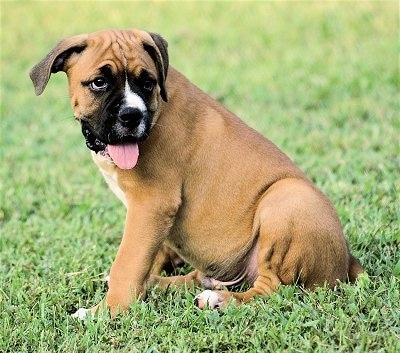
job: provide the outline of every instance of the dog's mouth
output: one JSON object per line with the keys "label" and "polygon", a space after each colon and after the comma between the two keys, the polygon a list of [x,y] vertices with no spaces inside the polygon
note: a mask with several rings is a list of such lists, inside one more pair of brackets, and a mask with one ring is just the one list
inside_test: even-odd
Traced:
{"label": "dog's mouth", "polygon": [[97,138],[86,125],[82,123],[81,127],[82,129],[82,133],[85,139],[86,145],[89,149],[97,153],[102,152],[104,152],[107,148],[107,144],[106,144]]}
{"label": "dog's mouth", "polygon": [[135,167],[138,161],[139,153],[138,143],[129,141],[125,142],[121,142],[117,144],[109,144],[105,143],[96,137],[94,133],[84,124],[82,124],[82,133],[85,138],[86,145],[89,149],[102,156],[110,160],[114,163],[121,169],[131,169]]}

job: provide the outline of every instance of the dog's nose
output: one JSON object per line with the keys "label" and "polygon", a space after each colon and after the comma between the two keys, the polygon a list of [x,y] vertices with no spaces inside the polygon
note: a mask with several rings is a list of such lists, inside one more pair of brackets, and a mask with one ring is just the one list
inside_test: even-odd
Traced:
{"label": "dog's nose", "polygon": [[131,128],[136,128],[140,123],[143,117],[143,114],[141,110],[137,108],[133,107],[126,107],[122,109],[121,110],[118,115],[118,119],[123,126]]}

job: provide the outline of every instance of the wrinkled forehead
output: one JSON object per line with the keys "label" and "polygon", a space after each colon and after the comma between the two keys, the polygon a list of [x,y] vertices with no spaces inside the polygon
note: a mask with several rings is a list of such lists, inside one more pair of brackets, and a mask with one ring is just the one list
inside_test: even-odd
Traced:
{"label": "wrinkled forehead", "polygon": [[[106,31],[96,32],[88,36],[88,44],[85,53],[86,65],[89,65],[93,68],[98,68],[108,65],[114,73],[119,72],[134,71],[139,70],[142,68],[151,68],[156,69],[152,59],[144,49],[142,41],[138,35],[133,31],[126,30],[122,31],[118,30],[108,30]],[[88,61],[92,60],[91,65]]]}

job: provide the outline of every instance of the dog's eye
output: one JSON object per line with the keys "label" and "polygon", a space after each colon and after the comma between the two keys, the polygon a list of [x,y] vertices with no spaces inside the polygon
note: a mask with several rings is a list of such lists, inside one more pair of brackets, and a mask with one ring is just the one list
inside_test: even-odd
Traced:
{"label": "dog's eye", "polygon": [[89,83],[89,87],[94,91],[105,91],[108,86],[108,84],[104,78],[100,77],[95,79]]}
{"label": "dog's eye", "polygon": [[143,89],[149,92],[151,92],[152,91],[154,87],[154,83],[153,81],[148,79],[149,80],[146,80],[143,84]]}

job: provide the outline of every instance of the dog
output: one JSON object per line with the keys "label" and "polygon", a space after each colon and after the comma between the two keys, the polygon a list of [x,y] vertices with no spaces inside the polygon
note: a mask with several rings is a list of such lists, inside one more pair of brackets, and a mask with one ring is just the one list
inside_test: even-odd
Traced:
{"label": "dog", "polygon": [[[175,284],[204,286],[205,290],[193,300],[198,307],[224,308],[231,302],[237,305],[249,302],[255,296],[267,296],[275,292],[280,285],[296,284],[309,289],[325,285],[332,289],[340,281],[354,282],[358,274],[364,271],[358,260],[350,253],[337,213],[329,200],[281,150],[193,84],[169,64],[167,42],[158,34],[135,29],[131,30],[107,30],[75,36],[62,40],[29,72],[37,95],[43,92],[52,73],[64,71],[68,76],[70,100],[76,120],[80,123],[86,143],[107,184],[126,207],[126,221],[122,240],[110,271],[109,287],[104,300],[90,309],[80,308],[73,317],[83,318],[88,314],[107,309],[112,316],[128,309],[131,303],[146,296],[146,291],[152,284],[164,287]],[[164,253],[176,260],[181,258],[196,269],[186,275],[165,277],[158,276],[164,264]],[[247,290],[231,291],[243,283],[248,283]]]}

